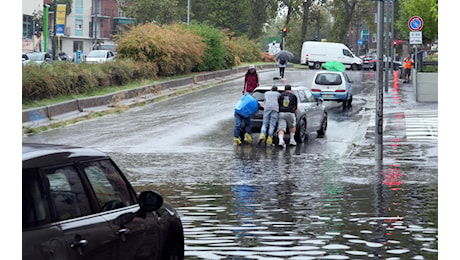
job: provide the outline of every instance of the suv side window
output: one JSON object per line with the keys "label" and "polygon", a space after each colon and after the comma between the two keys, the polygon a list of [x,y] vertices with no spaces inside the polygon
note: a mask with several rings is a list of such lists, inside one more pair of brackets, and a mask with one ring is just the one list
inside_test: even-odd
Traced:
{"label": "suv side window", "polygon": [[49,205],[45,190],[38,173],[37,169],[29,169],[23,170],[22,177],[22,222],[23,228],[29,228],[49,223],[51,222],[51,214]]}
{"label": "suv side window", "polygon": [[92,213],[89,201],[84,189],[78,173],[73,166],[63,166],[56,168],[48,169],[44,170],[45,176],[48,181],[51,198],[54,205],[55,211],[59,220],[64,220],[78,217],[88,215]]}
{"label": "suv side window", "polygon": [[103,211],[111,210],[135,204],[130,194],[129,187],[116,168],[111,162],[110,160],[101,160],[92,162],[84,163],[83,169],[90,183],[98,201],[100,210]]}

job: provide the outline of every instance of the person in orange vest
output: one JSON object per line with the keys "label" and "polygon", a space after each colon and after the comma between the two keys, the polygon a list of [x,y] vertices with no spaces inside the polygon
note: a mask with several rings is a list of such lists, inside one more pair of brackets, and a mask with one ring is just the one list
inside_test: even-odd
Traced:
{"label": "person in orange vest", "polygon": [[404,79],[403,83],[409,83],[411,74],[411,71],[413,67],[414,62],[409,53],[408,55],[404,60]]}

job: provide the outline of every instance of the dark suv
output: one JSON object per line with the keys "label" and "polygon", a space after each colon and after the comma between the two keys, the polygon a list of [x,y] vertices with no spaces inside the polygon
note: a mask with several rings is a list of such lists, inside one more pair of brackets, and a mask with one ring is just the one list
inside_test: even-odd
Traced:
{"label": "dark suv", "polygon": [[161,195],[153,191],[143,191],[138,196],[124,175],[108,155],[93,149],[60,145],[22,143],[22,259],[184,259],[184,239],[181,221],[175,209],[163,200]]}

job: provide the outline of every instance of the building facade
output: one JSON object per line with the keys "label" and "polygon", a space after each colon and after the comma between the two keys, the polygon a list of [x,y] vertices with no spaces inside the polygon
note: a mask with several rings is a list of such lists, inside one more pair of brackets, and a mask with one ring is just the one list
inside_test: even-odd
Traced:
{"label": "building facade", "polygon": [[[38,51],[49,51],[55,58],[59,52],[64,52],[74,57],[77,51],[81,51],[82,55],[88,54],[91,50],[96,49],[102,45],[113,45],[115,40],[114,35],[118,33],[127,25],[134,24],[134,19],[126,17],[118,6],[124,4],[123,0],[73,0],[66,6],[65,19],[65,24],[62,31],[55,29],[55,0],[23,0],[23,52]],[[44,5],[50,5],[48,19],[49,29],[48,50],[44,50],[44,37],[40,30],[43,26]],[[56,36],[55,32],[61,35]]]}

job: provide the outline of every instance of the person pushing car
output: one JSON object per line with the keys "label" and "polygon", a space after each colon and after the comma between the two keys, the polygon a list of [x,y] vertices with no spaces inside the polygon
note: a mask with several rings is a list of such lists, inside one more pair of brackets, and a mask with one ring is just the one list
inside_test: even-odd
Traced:
{"label": "person pushing car", "polygon": [[278,130],[279,146],[285,147],[284,135],[286,131],[286,128],[289,128],[290,140],[289,145],[295,146],[296,144],[295,138],[296,124],[296,118],[295,114],[297,110],[297,102],[298,104],[297,98],[292,92],[291,85],[286,85],[285,90],[278,99],[279,109]]}

